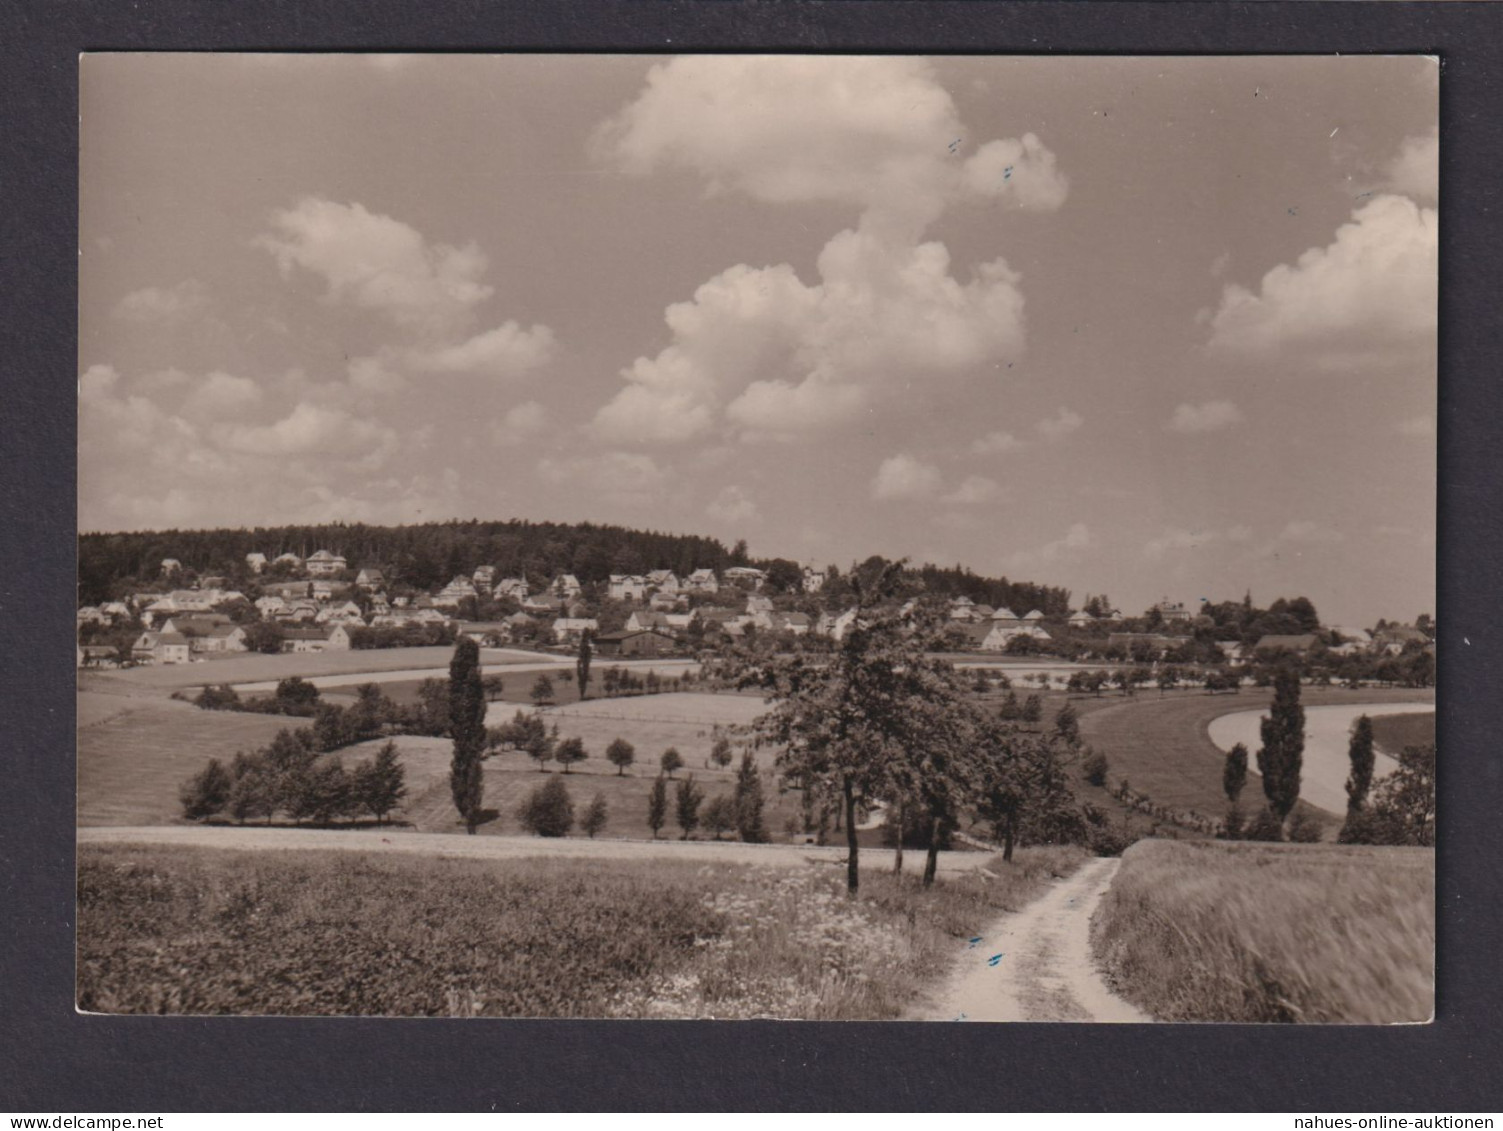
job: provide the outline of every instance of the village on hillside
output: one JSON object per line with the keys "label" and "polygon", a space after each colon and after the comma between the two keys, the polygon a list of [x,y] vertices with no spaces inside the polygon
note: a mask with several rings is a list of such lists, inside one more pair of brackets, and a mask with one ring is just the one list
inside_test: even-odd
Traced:
{"label": "village on hillside", "polygon": [[[695,569],[682,577],[667,568],[585,582],[569,572],[546,579],[499,575],[494,565],[481,564],[431,591],[397,583],[381,565],[353,565],[339,552],[321,549],[309,555],[249,553],[234,574],[202,573],[174,558],[162,559],[157,585],[125,587],[116,599],[77,609],[79,667],[185,664],[243,652],[292,653],[445,644],[465,635],[483,646],[573,650],[586,632],[602,657],[711,656],[722,646],[754,636],[788,648],[840,641],[857,618],[857,607],[837,568],[805,564],[799,571],[746,565]],[[1166,597],[1138,616],[1126,616],[1100,596],[1065,614],[990,606],[963,594],[942,598],[921,595],[902,602],[895,611],[910,624],[941,625],[930,645],[937,651],[1092,662],[1242,668],[1293,656],[1316,678],[1430,686],[1434,670],[1434,623],[1424,614],[1413,624],[1382,621],[1368,628],[1321,624],[1307,599],[1280,600],[1264,611],[1250,602],[1202,603],[1197,610]]]}

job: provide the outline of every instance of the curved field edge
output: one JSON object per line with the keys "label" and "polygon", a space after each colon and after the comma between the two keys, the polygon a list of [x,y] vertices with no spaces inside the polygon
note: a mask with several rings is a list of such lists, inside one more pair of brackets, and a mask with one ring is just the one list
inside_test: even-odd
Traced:
{"label": "curved field edge", "polygon": [[78,866],[78,1006],[84,1011],[113,1013],[670,1018],[886,1019],[901,1016],[914,998],[943,976],[960,940],[1003,912],[1017,910],[1088,858],[1079,848],[1037,848],[925,889],[886,870],[890,856],[870,854],[857,901],[844,896],[843,868],[548,859],[489,861],[340,854],[83,845]]}
{"label": "curved field edge", "polygon": [[1433,1016],[1435,915],[1433,849],[1354,846],[1164,841],[1142,841],[1130,848],[1092,923],[1093,949],[1119,994],[1161,1021],[1381,1023],[1424,1022]]}
{"label": "curved field edge", "polygon": [[[1222,789],[1223,752],[1209,739],[1209,723],[1220,715],[1250,710],[1267,710],[1272,694],[1268,689],[1249,688],[1233,695],[1187,691],[1158,696],[1148,690],[1081,714],[1080,727],[1083,738],[1109,759],[1109,781],[1115,784],[1126,778],[1134,790],[1169,808],[1193,810],[1212,818],[1223,816],[1227,804]],[[1435,703],[1433,689],[1321,689],[1306,687],[1301,691],[1304,706],[1374,703]],[[1250,780],[1241,800],[1244,810],[1263,803],[1257,778]],[[1302,802],[1300,809],[1324,826],[1340,820]]]}

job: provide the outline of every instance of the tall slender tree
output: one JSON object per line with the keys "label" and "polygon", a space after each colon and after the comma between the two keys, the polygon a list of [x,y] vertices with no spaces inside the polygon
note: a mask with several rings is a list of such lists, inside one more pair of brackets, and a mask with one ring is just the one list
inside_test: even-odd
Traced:
{"label": "tall slender tree", "polygon": [[765,843],[769,839],[764,818],[764,801],[761,781],[752,752],[746,749],[743,753],[733,792],[733,804],[736,829],[741,840],[750,843]]}
{"label": "tall slender tree", "polygon": [[593,653],[591,632],[587,629],[581,633],[576,661],[576,675],[580,699],[586,699]]}
{"label": "tall slender tree", "polygon": [[468,834],[474,835],[479,823],[483,798],[482,760],[486,741],[485,717],[486,703],[480,668],[478,644],[470,637],[459,637],[449,669],[449,724],[453,742],[451,765],[451,795]]}
{"label": "tall slender tree", "polygon": [[1244,744],[1238,742],[1226,754],[1223,771],[1223,788],[1229,802],[1235,806],[1246,783],[1248,764],[1248,750]]}
{"label": "tall slender tree", "polygon": [[1269,714],[1260,721],[1262,745],[1257,755],[1257,761],[1269,807],[1280,822],[1286,820],[1299,799],[1304,741],[1304,712],[1300,702],[1301,690],[1298,669],[1285,665],[1277,671],[1274,681],[1274,695]]}
{"label": "tall slender tree", "polygon": [[1345,786],[1348,797],[1348,815],[1359,812],[1365,805],[1372,783],[1375,764],[1373,724],[1371,718],[1365,714],[1357,719],[1353,725],[1349,746],[1350,771]]}

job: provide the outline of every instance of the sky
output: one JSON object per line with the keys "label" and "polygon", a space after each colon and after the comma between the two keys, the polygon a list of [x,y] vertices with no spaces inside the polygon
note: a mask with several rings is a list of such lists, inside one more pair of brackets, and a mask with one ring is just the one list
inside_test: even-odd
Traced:
{"label": "sky", "polygon": [[1363,625],[1434,611],[1438,64],[1426,57],[406,56],[93,54],[82,61],[78,522],[87,531],[476,518],[590,521],[748,541],[752,554],[843,566],[876,553],[1108,596],[1128,613],[1157,602],[1308,596],[1328,623]]}

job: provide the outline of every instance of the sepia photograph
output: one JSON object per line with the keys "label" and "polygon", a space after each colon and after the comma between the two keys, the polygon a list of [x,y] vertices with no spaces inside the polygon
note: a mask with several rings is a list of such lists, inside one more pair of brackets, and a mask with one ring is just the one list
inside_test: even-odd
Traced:
{"label": "sepia photograph", "polygon": [[103,52],[79,59],[76,1009],[84,1014],[1361,1025],[1425,1024],[1435,1017],[1439,59],[1429,55],[272,54]]}

